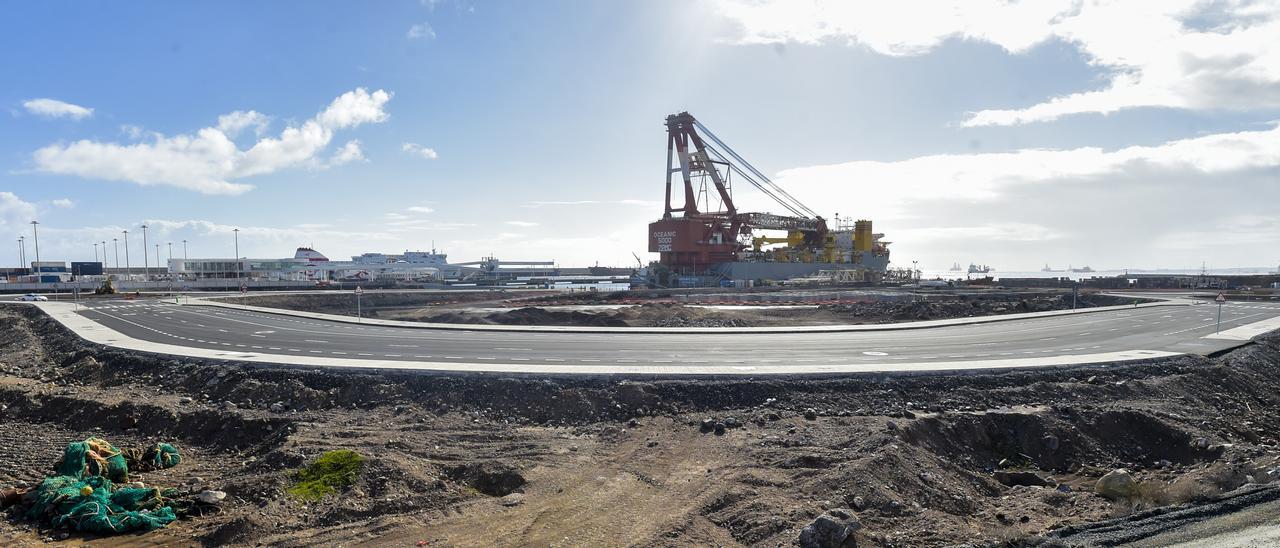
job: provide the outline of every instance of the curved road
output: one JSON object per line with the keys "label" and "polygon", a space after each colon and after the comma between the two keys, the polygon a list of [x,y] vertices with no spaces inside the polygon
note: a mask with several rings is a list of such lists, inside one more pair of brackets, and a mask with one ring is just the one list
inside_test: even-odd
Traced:
{"label": "curved road", "polygon": [[[122,336],[156,346],[155,351],[174,354],[176,346],[213,356],[250,361],[365,367],[391,366],[412,369],[454,369],[472,371],[622,373],[764,373],[916,370],[1035,366],[1128,360],[1185,353],[1206,354],[1240,345],[1241,341],[1202,337],[1215,332],[1216,305],[1163,306],[910,330],[832,333],[688,334],[545,332],[417,329],[366,325],[225,308],[178,305],[147,301],[96,301],[73,312],[88,331],[105,327],[97,336]],[[1268,326],[1280,319],[1280,304],[1240,302],[1223,306],[1222,330],[1263,322]]]}

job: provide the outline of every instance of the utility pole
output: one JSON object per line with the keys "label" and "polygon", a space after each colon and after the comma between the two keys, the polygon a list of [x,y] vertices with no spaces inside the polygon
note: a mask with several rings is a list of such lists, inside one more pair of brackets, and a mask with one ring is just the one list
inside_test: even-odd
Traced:
{"label": "utility pole", "polygon": [[39,223],[37,220],[33,220],[29,223],[33,226],[33,235],[34,243],[36,258],[36,262],[39,263],[40,261],[38,241],[38,236],[37,227]]}
{"label": "utility pole", "polygon": [[126,254],[126,276],[129,277],[131,276],[131,266],[129,258],[129,247],[127,239],[128,231],[126,230],[122,230]]}
{"label": "utility pole", "polygon": [[150,280],[148,254],[146,253],[147,241],[147,234],[146,232],[148,227],[145,223],[141,225],[143,240],[144,266],[144,281]]}

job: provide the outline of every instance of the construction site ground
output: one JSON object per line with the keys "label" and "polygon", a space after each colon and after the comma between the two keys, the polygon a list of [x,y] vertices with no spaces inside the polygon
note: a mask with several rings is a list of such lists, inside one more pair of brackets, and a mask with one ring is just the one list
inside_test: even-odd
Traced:
{"label": "construction site ground", "polygon": [[395,320],[440,323],[623,327],[758,327],[873,324],[931,320],[1129,304],[1136,299],[1086,292],[1074,298],[1070,291],[977,289],[973,290],[857,290],[819,289],[784,291],[713,291],[678,290],[607,292],[515,292],[493,291],[420,293],[390,292],[365,292],[358,305],[353,294],[325,292],[272,295],[251,295],[226,298],[227,302],[257,306]]}
{"label": "construction site ground", "polygon": [[[319,370],[166,359],[88,346],[34,309],[7,304],[0,313],[0,487],[38,483],[67,442],[97,435],[123,446],[169,440],[185,454],[178,467],[140,476],[148,485],[228,492],[220,511],[180,520],[163,530],[120,538],[97,538],[41,529],[12,508],[0,528],[0,546],[34,546],[49,542],[146,545],[543,546],[789,546],[816,517],[833,508],[849,509],[861,545],[889,546],[1110,544],[1129,542],[1247,508],[1275,508],[1280,422],[1280,334],[1214,358],[1186,356],[1144,363],[943,375],[868,375],[834,379],[630,380],[613,378],[547,379]],[[314,504],[287,495],[293,472],[332,449],[352,449],[370,459],[353,487]],[[1136,495],[1112,501],[1093,492],[1098,477],[1124,467],[1141,483]]]}

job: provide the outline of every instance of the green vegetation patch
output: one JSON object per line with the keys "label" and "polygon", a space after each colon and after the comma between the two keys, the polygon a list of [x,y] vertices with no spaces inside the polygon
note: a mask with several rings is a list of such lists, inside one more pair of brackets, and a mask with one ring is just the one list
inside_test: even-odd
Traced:
{"label": "green vegetation patch", "polygon": [[339,489],[344,489],[352,485],[356,480],[367,459],[354,451],[346,450],[336,450],[324,453],[313,463],[295,473],[294,478],[297,483],[287,491],[292,495],[304,500],[317,501]]}

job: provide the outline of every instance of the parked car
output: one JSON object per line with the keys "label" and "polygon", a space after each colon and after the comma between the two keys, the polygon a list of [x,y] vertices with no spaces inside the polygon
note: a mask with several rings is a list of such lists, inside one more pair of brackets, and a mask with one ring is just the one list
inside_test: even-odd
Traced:
{"label": "parked car", "polygon": [[31,293],[20,296],[18,300],[25,301],[48,301],[48,298],[44,296]]}

